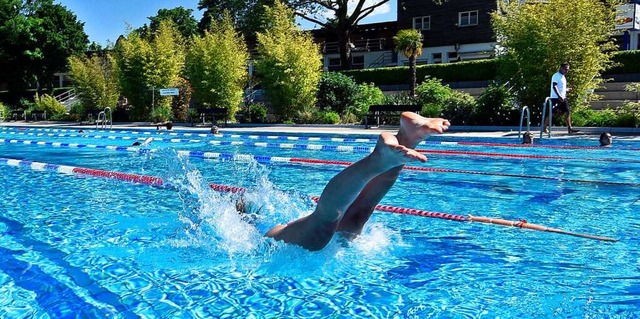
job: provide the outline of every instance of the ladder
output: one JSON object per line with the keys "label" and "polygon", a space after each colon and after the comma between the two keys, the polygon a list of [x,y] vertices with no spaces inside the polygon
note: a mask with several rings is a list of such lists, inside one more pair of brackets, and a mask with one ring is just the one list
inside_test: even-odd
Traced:
{"label": "ladder", "polygon": [[[112,112],[110,107],[106,107],[105,109],[98,114],[96,121],[96,129],[98,129],[100,124],[101,129],[102,128],[106,128],[107,121],[110,124],[109,128],[112,128]],[[107,110],[109,114],[109,120],[107,120]]]}

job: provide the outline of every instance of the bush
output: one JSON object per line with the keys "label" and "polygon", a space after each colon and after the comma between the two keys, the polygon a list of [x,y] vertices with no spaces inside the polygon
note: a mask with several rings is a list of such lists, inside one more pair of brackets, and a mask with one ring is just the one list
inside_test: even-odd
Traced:
{"label": "bush", "polygon": [[320,110],[330,110],[342,115],[348,109],[353,107],[358,97],[359,88],[353,79],[341,73],[335,72],[324,72],[320,80],[317,95],[317,105]]}
{"label": "bush", "polygon": [[368,113],[370,105],[382,104],[386,102],[386,98],[383,92],[377,87],[371,83],[366,84],[362,84],[358,85],[358,90],[356,99],[353,106],[347,109],[345,113],[349,114],[353,114],[360,117]]}
{"label": "bush", "polygon": [[35,110],[45,111],[47,115],[47,118],[54,119],[60,119],[66,112],[66,108],[58,101],[54,97],[44,94],[41,96],[36,95],[35,100]]}
{"label": "bush", "polygon": [[267,119],[267,108],[261,103],[255,103],[248,106],[249,114],[249,119],[251,123],[265,123]]}
{"label": "bush", "polygon": [[0,103],[0,119],[4,120],[5,119],[9,117],[11,111],[9,107],[5,105],[1,102]]}
{"label": "bush", "polygon": [[468,125],[476,110],[476,101],[470,94],[456,91],[452,91],[450,96],[445,101],[442,110],[442,116],[455,125]]}
{"label": "bush", "polygon": [[325,111],[321,110],[316,113],[314,117],[313,122],[319,124],[335,124],[340,123],[340,118],[339,114],[333,111]]}
{"label": "bush", "polygon": [[452,95],[452,90],[447,86],[442,84],[440,79],[430,78],[426,80],[416,88],[417,104],[422,105],[421,115],[428,117],[441,117],[445,103]]}
{"label": "bush", "polygon": [[476,112],[471,120],[471,124],[478,125],[516,125],[519,119],[520,111],[514,104],[514,98],[509,92],[508,88],[503,85],[496,83],[491,83],[478,98]]}
{"label": "bush", "polygon": [[[615,125],[617,117],[615,111],[611,109],[607,109],[600,111],[596,111],[592,109],[583,109],[573,112],[572,113],[572,124],[575,126],[584,126],[607,127],[611,127]],[[562,116],[557,116],[553,118],[555,123],[560,123],[563,118]]]}

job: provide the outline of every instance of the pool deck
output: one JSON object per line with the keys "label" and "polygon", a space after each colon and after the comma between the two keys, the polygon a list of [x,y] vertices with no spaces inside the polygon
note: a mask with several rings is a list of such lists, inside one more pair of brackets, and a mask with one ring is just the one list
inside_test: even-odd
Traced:
{"label": "pool deck", "polygon": [[[363,125],[329,125],[307,124],[290,125],[284,124],[230,124],[225,127],[219,127],[220,133],[239,132],[254,132],[258,134],[270,133],[275,134],[279,133],[288,134],[302,133],[307,134],[333,134],[376,135],[385,131],[393,132],[397,131],[397,126],[384,126],[366,129]],[[552,138],[568,139],[575,138],[597,138],[603,132],[609,132],[613,135],[627,139],[640,140],[640,128],[594,127],[577,127],[581,132],[571,135],[567,134],[566,127],[552,127]],[[503,126],[453,126],[443,135],[448,136],[481,137],[507,137],[518,138],[519,127]],[[83,124],[74,122],[62,122],[46,121],[32,122],[18,121],[16,122],[0,122],[0,127],[36,127],[40,128],[55,127],[63,127],[69,129],[95,129],[96,125]],[[107,129],[158,129],[158,125],[148,122],[129,122],[125,123],[115,123],[111,126],[107,125]],[[189,123],[174,123],[173,131],[210,132],[211,125],[199,125],[193,126]],[[535,139],[539,138],[539,128],[531,126]],[[159,130],[166,131],[165,126],[160,126]],[[546,134],[542,137],[547,138]]]}

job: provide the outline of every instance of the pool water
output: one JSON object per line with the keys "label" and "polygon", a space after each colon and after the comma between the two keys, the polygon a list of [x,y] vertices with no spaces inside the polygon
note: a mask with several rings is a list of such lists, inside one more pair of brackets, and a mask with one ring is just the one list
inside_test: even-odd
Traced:
{"label": "pool water", "polygon": [[[433,137],[418,147],[426,152],[429,162],[411,164],[380,204],[426,211],[520,220],[574,232],[616,238],[616,243],[545,232],[473,222],[456,221],[377,211],[358,238],[349,241],[338,236],[323,250],[316,253],[261,237],[270,228],[310,213],[315,206],[309,196],[319,196],[328,180],[348,163],[359,160],[374,144],[373,137],[359,138],[298,135],[278,138],[241,133],[200,136],[179,131],[171,135],[163,131],[104,131],[0,128],[0,235],[0,318],[285,318],[549,318],[640,318],[640,223],[635,213],[640,209],[639,140],[617,138],[612,148],[598,149],[596,138],[536,140],[537,147],[520,147],[516,138],[485,139],[444,136]],[[61,165],[158,177],[165,183],[159,187],[59,170],[56,165]],[[245,197],[257,213],[241,216],[234,207],[238,194],[212,190],[210,183],[246,188]],[[148,147],[130,148],[132,142],[150,137],[155,138]],[[30,162],[52,164],[43,168]]]}

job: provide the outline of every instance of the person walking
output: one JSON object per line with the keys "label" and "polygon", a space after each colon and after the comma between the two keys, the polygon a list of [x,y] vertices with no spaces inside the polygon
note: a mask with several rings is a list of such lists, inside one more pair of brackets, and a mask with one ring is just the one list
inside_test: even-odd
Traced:
{"label": "person walking", "polygon": [[[568,128],[568,133],[571,134],[577,133],[579,131],[572,128],[571,111],[567,98],[567,92],[570,90],[567,86],[566,75],[570,68],[569,62],[565,62],[560,65],[558,72],[557,71],[552,77],[551,82],[550,97],[552,105],[552,112],[554,115],[565,114],[565,121]],[[543,129],[544,133],[549,133],[549,116],[547,116],[545,120]]]}

